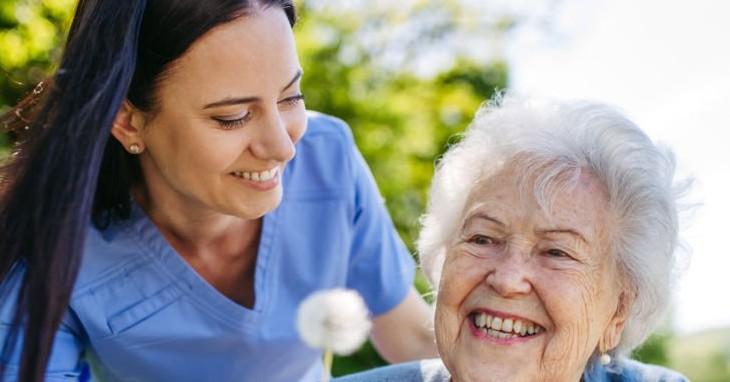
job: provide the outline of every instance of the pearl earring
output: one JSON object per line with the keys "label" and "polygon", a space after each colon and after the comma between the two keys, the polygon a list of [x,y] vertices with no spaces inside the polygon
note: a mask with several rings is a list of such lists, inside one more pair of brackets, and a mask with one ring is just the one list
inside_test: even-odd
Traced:
{"label": "pearl earring", "polygon": [[142,150],[139,144],[135,143],[134,143],[129,146],[129,151],[133,154],[137,154],[141,153]]}
{"label": "pearl earring", "polygon": [[612,359],[610,355],[606,353],[602,353],[599,359],[599,360],[602,366],[603,364],[604,366],[610,364]]}

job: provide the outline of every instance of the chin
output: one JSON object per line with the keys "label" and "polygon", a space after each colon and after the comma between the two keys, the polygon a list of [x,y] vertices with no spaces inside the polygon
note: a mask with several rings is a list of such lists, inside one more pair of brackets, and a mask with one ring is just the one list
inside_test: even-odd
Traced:
{"label": "chin", "polygon": [[272,195],[268,195],[263,198],[259,198],[255,201],[255,205],[251,205],[253,200],[248,200],[239,204],[240,207],[236,209],[234,215],[244,219],[258,219],[277,208],[281,202],[281,192],[272,192]]}

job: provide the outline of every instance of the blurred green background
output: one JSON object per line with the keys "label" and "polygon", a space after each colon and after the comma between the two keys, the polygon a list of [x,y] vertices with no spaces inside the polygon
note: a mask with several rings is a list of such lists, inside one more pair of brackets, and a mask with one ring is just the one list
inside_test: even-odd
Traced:
{"label": "blurred green background", "polygon": [[[303,0],[297,2],[301,19],[295,30],[300,55],[305,72],[303,87],[308,108],[340,117],[350,124],[359,146],[374,174],[392,217],[404,241],[412,251],[418,228],[418,219],[424,208],[435,159],[441,154],[466,126],[481,103],[509,84],[509,67],[499,54],[485,54],[501,44],[506,32],[520,22],[519,17],[496,14],[489,17],[474,18],[468,2],[458,0],[394,2]],[[76,0],[0,0],[0,112],[5,111],[52,71],[59,56]],[[652,337],[635,355],[643,361],[666,365],[681,371],[695,381],[730,381],[730,329],[709,331],[677,337],[668,329]],[[333,374],[340,375],[384,364],[368,343],[355,355],[335,360]],[[0,160],[7,156],[12,146],[12,136],[3,132],[0,136]],[[420,274],[415,284],[426,295],[429,289]],[[460,49],[465,35],[473,39],[468,49]]]}

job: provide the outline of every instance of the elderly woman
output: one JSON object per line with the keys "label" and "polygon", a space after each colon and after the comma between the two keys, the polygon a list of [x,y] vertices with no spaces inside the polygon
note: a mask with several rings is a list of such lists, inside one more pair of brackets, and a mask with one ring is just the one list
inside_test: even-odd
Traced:
{"label": "elderly woman", "polygon": [[680,186],[675,182],[675,164],[671,152],[656,145],[634,124],[612,108],[590,102],[554,103],[508,98],[482,109],[460,143],[451,148],[437,167],[418,245],[422,265],[433,285],[438,285],[435,330],[441,359],[391,366],[339,379],[343,381],[682,381],[687,379],[669,370],[627,359],[628,354],[648,337],[661,321],[669,301],[678,235],[677,197]]}

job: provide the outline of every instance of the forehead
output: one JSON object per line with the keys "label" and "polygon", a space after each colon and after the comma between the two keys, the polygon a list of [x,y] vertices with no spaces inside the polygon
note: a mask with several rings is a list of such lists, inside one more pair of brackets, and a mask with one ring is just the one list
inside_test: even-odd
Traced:
{"label": "forehead", "polygon": [[[536,228],[568,228],[578,230],[594,238],[606,230],[608,223],[608,199],[604,186],[596,177],[584,169],[576,178],[555,176],[555,182],[546,187],[536,186],[541,170],[526,175],[518,163],[509,163],[497,172],[476,182],[468,197],[464,213],[464,219],[478,211],[496,214],[496,218],[503,219],[505,224],[518,222],[527,223]],[[536,190],[544,190],[545,199],[543,203],[538,199]]]}
{"label": "forehead", "polygon": [[174,63],[163,80],[161,87],[175,92],[186,91],[188,96],[210,96],[209,92],[216,92],[215,96],[232,93],[239,95],[243,91],[250,93],[271,88],[280,89],[295,73],[299,66],[292,31],[285,13],[280,7],[269,7],[262,9],[255,9],[250,13],[213,28],[192,44],[188,51]]}
{"label": "forehead", "polygon": [[[290,25],[284,11],[278,7],[269,7],[262,9],[255,9],[247,14],[215,27],[202,36],[192,44],[190,48],[182,58],[180,62],[193,66],[197,64],[221,64],[227,67],[226,63],[239,59],[234,65],[240,69],[240,65],[246,65],[246,61],[259,58],[264,59],[269,58],[263,54],[262,49],[285,49],[293,46],[293,39]],[[207,69],[221,69],[221,67],[215,66]],[[243,57],[247,60],[239,60]]]}

